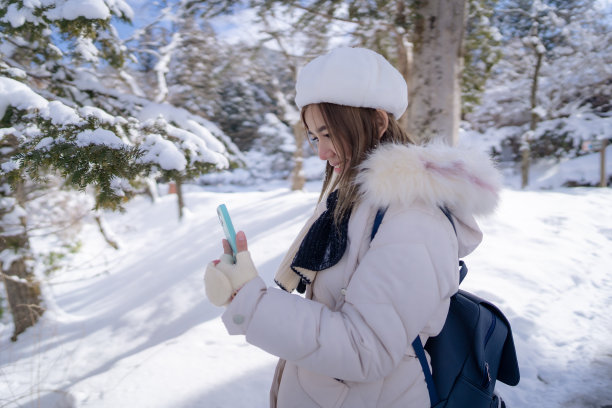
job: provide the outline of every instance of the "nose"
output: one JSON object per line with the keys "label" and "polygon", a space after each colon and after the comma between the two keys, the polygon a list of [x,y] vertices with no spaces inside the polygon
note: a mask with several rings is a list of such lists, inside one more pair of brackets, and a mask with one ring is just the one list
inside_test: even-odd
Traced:
{"label": "nose", "polygon": [[335,152],[333,148],[333,145],[328,137],[322,137],[319,139],[318,146],[318,154],[320,159],[323,160],[329,160],[329,159],[334,157],[335,156]]}

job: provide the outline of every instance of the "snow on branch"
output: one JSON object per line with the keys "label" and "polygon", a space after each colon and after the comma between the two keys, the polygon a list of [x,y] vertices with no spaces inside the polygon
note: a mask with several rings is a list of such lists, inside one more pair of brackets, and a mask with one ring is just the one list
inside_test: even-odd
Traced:
{"label": "snow on branch", "polygon": [[93,184],[99,189],[98,202],[104,205],[117,203],[130,194],[129,181],[138,176],[157,171],[178,173],[189,178],[209,171],[229,168],[230,160],[240,160],[238,149],[221,130],[209,121],[168,104],[158,104],[131,95],[113,94],[123,104],[132,106],[131,113],[135,115],[127,118],[112,115],[100,108],[87,106],[75,109],[59,101],[49,101],[35,92],[26,84],[13,79],[0,76],[0,117],[5,117],[8,111],[11,126],[0,130],[2,137],[13,136],[19,141],[19,148],[13,158],[2,164],[3,173],[18,175],[20,171],[25,171],[36,179],[42,175],[41,171],[48,167],[55,168],[74,185],[81,189]]}
{"label": "snow on branch", "polygon": [[91,20],[108,20],[113,14],[124,19],[132,19],[134,13],[130,6],[123,0],[62,0],[46,1],[42,2],[38,0],[24,1],[18,1],[4,0],[0,2],[0,6],[6,9],[6,13],[0,20],[2,22],[8,23],[14,28],[20,27],[26,23],[31,23],[35,25],[46,25],[45,21],[75,20],[82,17]]}

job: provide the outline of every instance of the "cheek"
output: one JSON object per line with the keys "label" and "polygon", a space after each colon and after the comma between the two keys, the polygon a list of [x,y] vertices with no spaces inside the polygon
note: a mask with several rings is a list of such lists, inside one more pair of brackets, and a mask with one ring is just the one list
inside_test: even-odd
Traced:
{"label": "cheek", "polygon": [[333,145],[329,139],[325,137],[321,137],[318,142],[317,144],[317,148],[320,153],[330,152],[335,150],[333,146]]}

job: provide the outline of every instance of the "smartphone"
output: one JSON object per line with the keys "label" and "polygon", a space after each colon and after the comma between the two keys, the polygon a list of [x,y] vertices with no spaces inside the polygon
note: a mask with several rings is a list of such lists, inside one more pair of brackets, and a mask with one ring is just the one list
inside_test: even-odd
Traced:
{"label": "smartphone", "polygon": [[232,249],[234,258],[237,253],[236,240],[236,234],[230,217],[227,208],[224,203],[217,207],[217,211],[218,217],[224,232],[226,238],[230,245]]}

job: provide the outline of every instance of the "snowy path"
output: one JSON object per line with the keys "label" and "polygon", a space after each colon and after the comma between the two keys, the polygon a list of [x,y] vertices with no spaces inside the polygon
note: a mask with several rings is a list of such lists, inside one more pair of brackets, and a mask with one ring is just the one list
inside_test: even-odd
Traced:
{"label": "snowy path", "polygon": [[[262,192],[213,193],[193,191],[186,195],[189,211],[184,222],[177,223],[174,196],[164,196],[154,205],[142,198],[130,203],[126,214],[109,214],[107,219],[123,246],[119,252],[106,247],[92,224],[83,231],[83,250],[74,258],[70,270],[49,279],[44,291],[50,308],[38,326],[21,336],[17,343],[10,343],[10,326],[5,315],[0,326],[0,407],[239,407],[266,407],[275,358],[245,343],[242,338],[227,336],[219,318],[222,310],[209,305],[203,293],[202,276],[205,263],[218,256],[221,231],[215,216],[215,205],[225,201],[237,227],[246,231],[253,256],[263,277],[269,284],[282,255],[316,203],[317,194],[276,189]],[[523,377],[518,387],[498,387],[512,407],[602,407],[612,404],[612,225],[610,189],[563,189],[545,192],[505,190],[497,215],[480,221],[486,236],[482,246],[466,259],[471,271],[462,287],[496,302],[512,322]]]}

